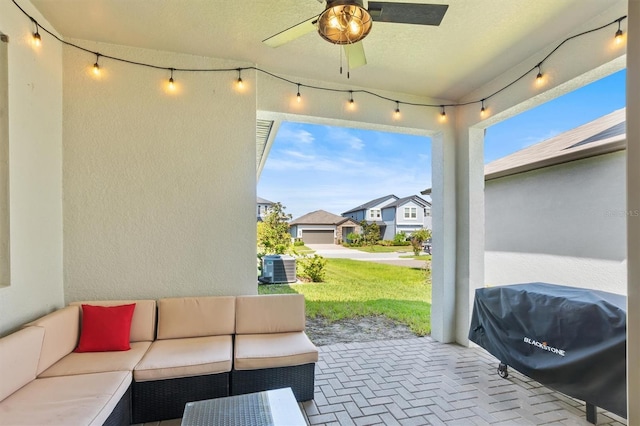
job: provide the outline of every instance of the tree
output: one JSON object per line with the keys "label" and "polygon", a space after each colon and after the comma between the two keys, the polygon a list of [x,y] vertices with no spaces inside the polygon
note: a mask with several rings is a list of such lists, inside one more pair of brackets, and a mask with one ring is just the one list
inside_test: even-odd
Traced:
{"label": "tree", "polygon": [[411,242],[414,253],[417,257],[422,249],[422,243],[427,240],[431,238],[431,230],[424,228],[416,231],[412,233],[411,238]]}
{"label": "tree", "polygon": [[277,202],[272,205],[268,214],[263,219],[263,221],[258,223],[257,232],[257,237],[258,251],[265,254],[284,254],[291,248],[291,236],[289,233],[289,226],[288,222],[293,216],[284,212],[285,208],[281,203]]}
{"label": "tree", "polygon": [[376,244],[380,239],[380,228],[375,222],[371,223],[367,223],[364,219],[360,224],[362,229],[362,241],[363,245],[367,245],[371,246]]}

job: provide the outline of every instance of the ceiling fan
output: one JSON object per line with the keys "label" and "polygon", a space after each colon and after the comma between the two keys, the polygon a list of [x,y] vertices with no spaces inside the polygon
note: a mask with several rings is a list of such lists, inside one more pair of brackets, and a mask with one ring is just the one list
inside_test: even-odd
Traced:
{"label": "ceiling fan", "polygon": [[271,47],[277,47],[316,30],[324,40],[337,45],[343,45],[349,70],[367,64],[362,41],[369,33],[372,27],[373,21],[397,23],[439,26],[449,5],[437,4],[402,3],[373,1],[369,1],[366,9],[362,0],[326,0],[326,6],[324,11],[312,17],[263,40],[265,44]]}

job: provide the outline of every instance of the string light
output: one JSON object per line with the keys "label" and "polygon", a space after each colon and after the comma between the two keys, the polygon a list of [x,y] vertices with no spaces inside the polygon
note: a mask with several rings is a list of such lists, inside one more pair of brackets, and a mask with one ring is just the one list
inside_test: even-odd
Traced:
{"label": "string light", "polygon": [[[108,55],[103,55],[63,39],[45,28],[40,26],[38,22],[22,8],[18,4],[15,0],[11,1],[34,24],[35,30],[32,34],[34,46],[40,46],[42,41],[39,29],[41,28],[59,42],[67,46],[96,55],[96,61],[93,67],[93,71],[96,75],[100,75],[99,57],[104,56],[110,59],[138,66],[142,66],[157,69],[169,70],[171,74],[168,83],[168,88],[172,91],[176,89],[173,72],[177,70],[184,72],[223,72],[238,71],[237,85],[241,89],[244,84],[241,77],[241,71],[251,69],[287,83],[297,85],[297,102],[301,103],[301,87],[334,92],[345,92],[347,91],[318,86],[298,83],[255,66],[239,68],[192,69],[188,68],[168,68],[148,63],[135,61]],[[499,94],[524,78],[533,70],[538,69],[536,80],[539,84],[544,82],[544,75],[541,70],[541,65],[561,47],[571,40],[603,29],[617,23],[618,28],[615,34],[615,43],[622,43],[624,39],[624,34],[621,28],[621,22],[628,17],[625,15],[613,21],[595,28],[590,29],[566,38],[553,49],[534,67],[517,78],[480,100],[474,100],[463,103],[454,103],[443,105],[438,105],[422,103],[403,102],[389,98],[374,92],[365,90],[358,91],[380,99],[391,101],[396,103],[394,114],[395,119],[400,117],[400,103],[422,107],[441,107],[440,120],[446,120],[445,106],[455,107],[481,103],[480,116],[484,117],[488,112],[484,105],[485,101]],[[350,95],[349,108],[354,109],[353,90],[348,90]]]}
{"label": "string light", "polygon": [[98,76],[100,75],[100,71],[99,60],[100,55],[98,52],[96,55],[96,61],[93,66],[93,71],[94,75]]}
{"label": "string light", "polygon": [[536,82],[539,86],[540,85],[543,83],[543,75],[541,71],[541,66],[542,62],[537,65],[538,71],[536,78]]}
{"label": "string light", "polygon": [[175,90],[175,85],[173,77],[174,68],[170,68],[170,77],[168,81],[168,87],[171,91]]}
{"label": "string light", "polygon": [[241,77],[241,73],[242,69],[239,68],[238,71],[238,78],[236,84],[237,82],[237,86],[241,91],[244,87],[244,84],[242,79]]}
{"label": "string light", "polygon": [[39,33],[39,25],[32,17],[31,19],[35,26],[35,31],[32,35],[33,39],[33,43],[36,47],[40,47],[41,45],[41,37]]}
{"label": "string light", "polygon": [[618,44],[622,43],[623,39],[623,32],[621,29],[621,22],[623,18],[621,18],[617,20],[618,24],[618,29],[615,34],[615,42]]}

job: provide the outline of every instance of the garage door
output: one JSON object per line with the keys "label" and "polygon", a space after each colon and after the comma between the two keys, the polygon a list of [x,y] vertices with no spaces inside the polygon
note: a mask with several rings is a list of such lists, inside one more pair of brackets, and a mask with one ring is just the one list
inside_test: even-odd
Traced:
{"label": "garage door", "polygon": [[302,230],[302,239],[305,244],[334,244],[334,231],[330,230]]}

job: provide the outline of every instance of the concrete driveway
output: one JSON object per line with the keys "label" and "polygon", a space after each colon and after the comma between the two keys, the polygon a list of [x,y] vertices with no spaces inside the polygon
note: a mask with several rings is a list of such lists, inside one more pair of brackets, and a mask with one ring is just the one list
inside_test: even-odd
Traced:
{"label": "concrete driveway", "polygon": [[399,257],[410,253],[400,253],[396,252],[390,253],[369,253],[344,247],[340,245],[330,244],[307,244],[306,246],[313,250],[318,254],[326,258],[341,258],[365,261],[416,268],[423,268],[427,265],[425,261]]}

